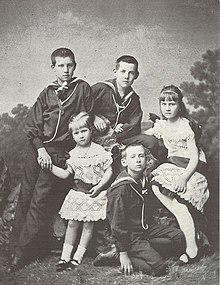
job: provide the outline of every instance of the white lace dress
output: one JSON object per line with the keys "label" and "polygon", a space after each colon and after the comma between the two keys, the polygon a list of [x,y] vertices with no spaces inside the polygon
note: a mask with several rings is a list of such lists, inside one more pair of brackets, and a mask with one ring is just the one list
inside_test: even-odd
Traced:
{"label": "white lace dress", "polygon": [[[190,141],[195,139],[194,133],[189,125],[189,121],[185,118],[181,118],[178,127],[175,129],[170,129],[168,128],[165,120],[157,120],[153,128],[147,131],[147,133],[155,136],[158,138],[162,138],[165,146],[168,150],[168,160],[175,156],[176,165],[172,163],[164,163],[156,168],[152,173],[153,176],[152,183],[158,185],[161,192],[168,196],[179,198],[182,202],[186,201],[193,205],[195,208],[201,212],[203,212],[204,203],[205,204],[209,197],[209,193],[207,180],[205,176],[199,172],[195,172],[187,182],[187,189],[185,193],[176,193],[174,188],[177,180],[183,174],[185,170],[181,165],[181,160],[185,159],[189,159],[188,145]],[[199,159],[202,163],[206,163],[204,152],[200,149],[199,155]]]}
{"label": "white lace dress", "polygon": [[[112,164],[112,160],[111,153],[105,151],[103,147],[97,144],[92,142],[92,143],[88,151],[85,155],[80,154],[77,147],[70,151],[70,157],[67,161],[68,167],[73,174],[75,172],[74,179],[79,179],[86,183],[91,183],[89,184],[96,185],[101,179],[106,169]],[[107,201],[106,196],[106,190],[101,192],[97,197],[93,198],[89,197],[89,194],[78,191],[71,189],[67,195],[59,212],[62,218],[67,220],[90,221],[95,221],[106,218],[106,205]]]}

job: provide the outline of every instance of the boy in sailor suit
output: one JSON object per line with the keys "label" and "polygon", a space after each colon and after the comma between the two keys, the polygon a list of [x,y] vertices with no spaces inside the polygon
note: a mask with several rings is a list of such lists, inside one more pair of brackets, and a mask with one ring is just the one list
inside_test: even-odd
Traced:
{"label": "boy in sailor suit", "polygon": [[126,147],[122,152],[121,164],[125,167],[125,171],[121,172],[107,192],[107,217],[110,223],[113,241],[119,253],[121,271],[126,274],[131,274],[135,271],[141,271],[144,273],[159,276],[163,275],[167,273],[167,266],[165,261],[161,256],[179,256],[185,251],[185,239],[183,233],[178,229],[153,223],[151,215],[151,199],[150,184],[143,175],[146,162],[146,157],[144,145],[133,144]]}
{"label": "boy in sailor suit", "polygon": [[113,130],[118,142],[125,145],[132,143],[140,143],[150,150],[153,155],[157,158],[158,146],[158,141],[150,135],[141,134],[141,122],[143,114],[140,103],[139,97],[131,87],[133,83],[139,76],[138,63],[134,57],[129,55],[123,55],[117,59],[115,68],[113,72],[115,79],[99,82],[91,87],[94,98],[94,107],[93,112],[98,116],[95,116],[94,124],[97,130],[104,132],[108,126],[106,119]]}
{"label": "boy in sailor suit", "polygon": [[90,86],[84,81],[73,76],[76,66],[75,56],[72,51],[66,48],[59,48],[52,53],[51,58],[52,64],[51,66],[55,73],[57,80],[53,82],[41,92],[30,112],[27,122],[26,133],[27,131],[28,145],[25,172],[21,186],[11,238],[11,243],[12,255],[11,266],[12,270],[17,269],[24,261],[27,256],[28,251],[32,253],[35,249],[39,253],[39,245],[44,243],[41,237],[48,237],[48,223],[53,214],[53,209],[58,209],[62,201],[66,194],[65,187],[58,187],[59,180],[49,171],[53,164],[63,168],[65,167],[65,162],[68,157],[65,153],[74,147],[68,128],[68,124],[70,116],[82,112],[90,113],[93,107],[93,99]]}

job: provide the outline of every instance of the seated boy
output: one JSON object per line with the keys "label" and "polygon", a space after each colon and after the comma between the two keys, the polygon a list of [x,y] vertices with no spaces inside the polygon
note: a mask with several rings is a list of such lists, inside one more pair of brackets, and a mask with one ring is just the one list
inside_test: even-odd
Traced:
{"label": "seated boy", "polygon": [[57,80],[53,82],[41,92],[30,112],[27,122],[27,131],[28,145],[25,169],[15,215],[15,219],[10,241],[12,253],[11,268],[13,270],[21,266],[24,262],[28,254],[33,253],[34,249],[38,254],[40,250],[40,245],[49,246],[45,243],[45,239],[48,235],[48,223],[51,222],[53,211],[58,211],[66,193],[64,186],[58,186],[59,180],[49,170],[53,164],[60,167],[65,168],[65,162],[68,157],[65,153],[73,147],[71,135],[68,129],[68,121],[73,114],[77,114],[83,111],[88,113],[92,110],[93,104],[93,99],[90,86],[84,81],[73,76],[76,66],[75,56],[72,51],[66,48],[59,48],[52,53],[51,57],[52,65]]}
{"label": "seated boy", "polygon": [[[139,97],[131,87],[133,83],[139,76],[138,63],[136,59],[129,55],[123,55],[117,59],[115,68],[113,72],[115,79],[99,82],[91,87],[94,98],[94,107],[93,111],[95,115],[94,125],[98,131],[103,132],[107,129],[108,125],[114,130],[114,133],[118,142],[125,145],[132,143],[140,143],[150,150],[153,155],[158,158],[158,141],[152,136],[141,134],[141,122],[143,113],[141,107]],[[108,124],[106,123],[107,118]]]}
{"label": "seated boy", "polygon": [[159,276],[163,275],[167,273],[167,266],[164,259],[160,256],[179,256],[185,251],[185,239],[183,233],[178,229],[153,223],[151,215],[151,197],[150,184],[143,175],[146,162],[145,148],[141,145],[133,144],[125,147],[122,153],[121,163],[126,169],[119,174],[112,186],[108,189],[107,196],[108,200],[107,205],[107,217],[110,223],[111,230],[113,241],[119,253],[119,257],[121,266],[121,271],[126,274],[131,274],[135,271],[141,271],[144,273]]}

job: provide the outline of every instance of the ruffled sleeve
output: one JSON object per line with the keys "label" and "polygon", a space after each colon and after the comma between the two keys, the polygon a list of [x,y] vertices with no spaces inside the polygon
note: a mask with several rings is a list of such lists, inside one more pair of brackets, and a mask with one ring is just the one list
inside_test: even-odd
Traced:
{"label": "ruffled sleeve", "polygon": [[155,122],[153,127],[144,132],[144,133],[148,135],[152,135],[158,138],[158,139],[162,138],[163,122],[163,120],[156,120],[156,122]]}

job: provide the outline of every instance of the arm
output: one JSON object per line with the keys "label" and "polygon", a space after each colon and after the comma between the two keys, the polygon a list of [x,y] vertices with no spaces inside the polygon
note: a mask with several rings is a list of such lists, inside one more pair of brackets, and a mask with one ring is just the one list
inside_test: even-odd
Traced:
{"label": "arm", "polygon": [[63,169],[52,164],[51,171],[54,175],[62,179],[64,179],[69,178],[67,177],[71,174],[68,168],[67,169]]}
{"label": "arm", "polygon": [[110,166],[105,172],[102,178],[98,184],[93,187],[92,188],[89,192],[90,192],[90,197],[93,198],[97,197],[99,194],[104,188],[110,180],[112,176],[113,170],[112,172],[112,167]]}
{"label": "arm", "polygon": [[186,191],[186,186],[187,182],[195,171],[198,164],[199,158],[198,148],[197,148],[194,137],[192,138],[190,138],[187,142],[190,158],[189,162],[184,172],[179,178],[176,184],[176,191],[185,193]]}
{"label": "arm", "polygon": [[141,119],[142,121],[143,112],[140,105],[140,100],[138,96],[136,95],[130,104],[130,107],[127,114],[125,114],[126,118],[127,121],[121,127],[120,118],[119,120],[119,124],[115,127],[123,128],[123,131],[117,133],[117,137],[120,139],[121,138],[132,136],[138,133],[141,133]]}
{"label": "arm", "polygon": [[93,113],[94,103],[94,99],[92,95],[92,91],[91,88],[88,83],[84,82],[83,93],[84,108],[81,109],[85,109],[84,111],[88,113]]}
{"label": "arm", "polygon": [[94,101],[93,111],[94,117],[94,125],[97,130],[101,132],[106,130],[107,126],[107,125],[103,118],[102,107],[103,101],[103,95],[105,98],[105,94],[109,94],[108,87],[104,85],[106,84],[101,83],[103,84],[98,83],[98,84],[93,85],[91,88]]}
{"label": "arm", "polygon": [[28,115],[26,126],[26,132],[28,140],[32,143],[35,148],[35,149],[44,148],[43,141],[43,116],[44,102],[44,98],[46,95],[46,91],[44,90],[39,96],[36,101],[34,105],[30,110],[29,114]]}
{"label": "arm", "polygon": [[117,248],[120,253],[120,257],[121,269],[123,273],[130,274],[133,272],[133,267],[130,259],[128,255],[129,246],[130,242],[130,237],[129,232],[127,226],[127,208],[128,202],[127,204],[126,186],[124,185],[119,186],[110,193],[108,189],[107,202],[107,217],[109,221],[111,227],[112,237],[115,244]]}

